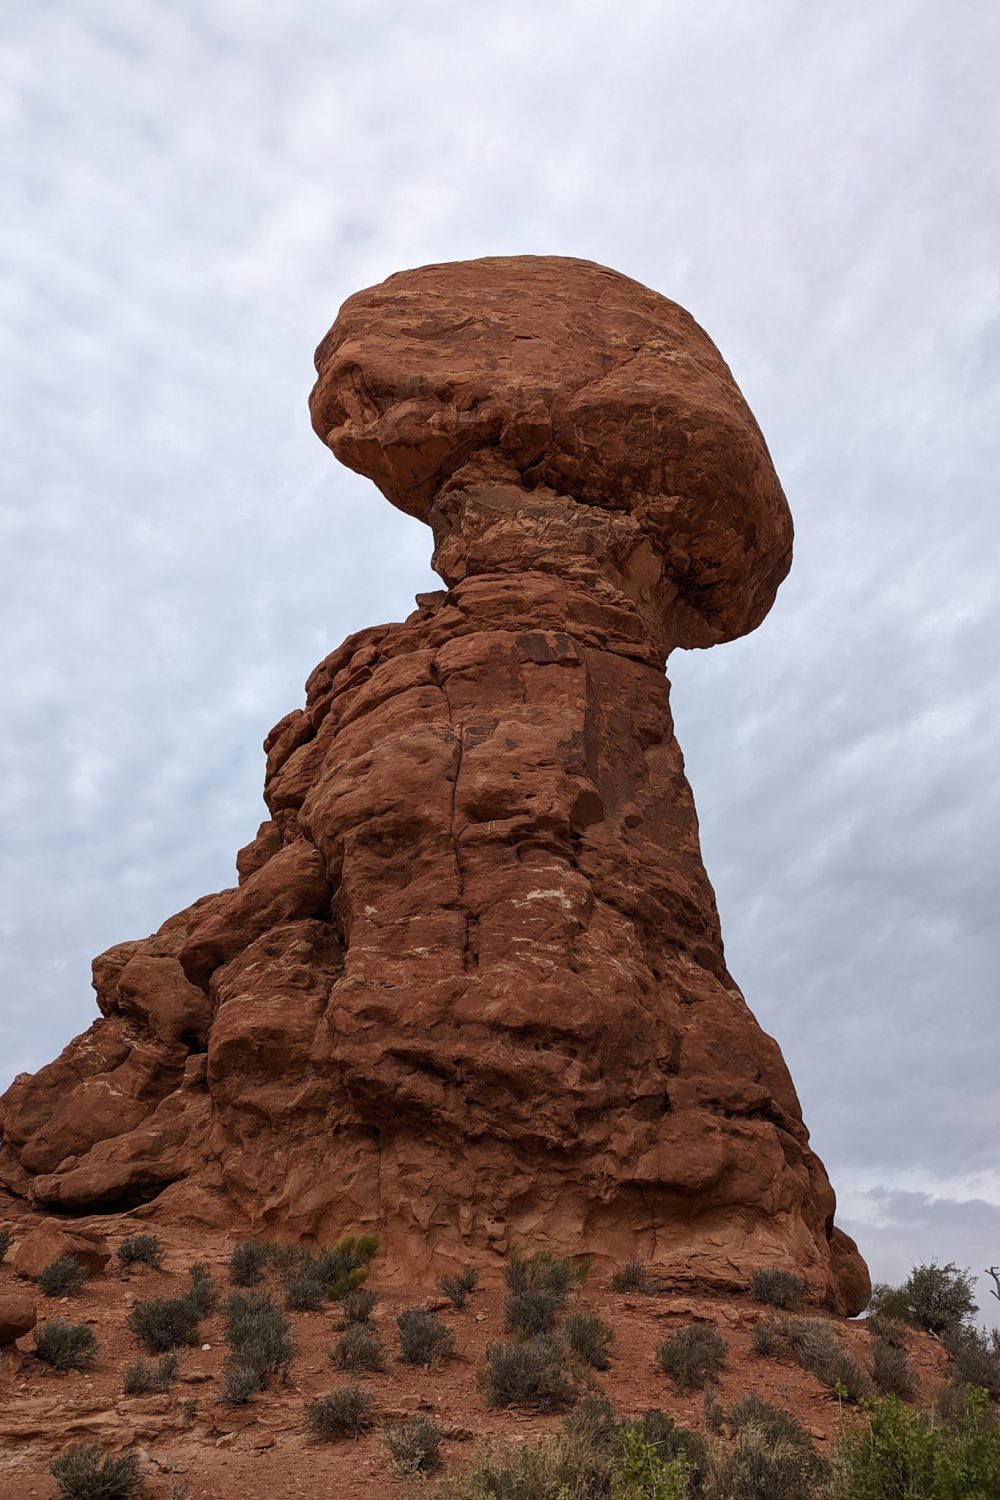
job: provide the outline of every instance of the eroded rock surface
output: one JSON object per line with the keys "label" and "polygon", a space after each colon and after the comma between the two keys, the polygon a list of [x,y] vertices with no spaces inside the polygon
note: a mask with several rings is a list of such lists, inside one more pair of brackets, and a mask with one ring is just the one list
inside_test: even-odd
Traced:
{"label": "eroded rock surface", "polygon": [[271,816],[237,860],[240,886],[198,902],[143,942],[120,944],[94,963],[101,1020],[38,1075],[16,1079],[0,1106],[2,1180],[37,1204],[80,1213],[149,1204],[148,1213],[316,1235],[377,1226],[392,1263],[415,1270],[493,1258],[515,1241],[619,1263],[634,1253],[680,1287],[742,1287],[755,1266],[784,1265],[804,1275],[814,1300],[855,1312],[867,1297],[867,1273],[852,1241],[833,1227],[834,1198],[776,1043],[761,1031],[725,966],[715,901],[700,855],[696,815],[673,730],[664,662],[671,649],[733,639],[761,622],[791,561],[791,519],[762,437],[719,352],[683,309],[622,276],[582,261],[525,257],[443,265],[402,274],[349,300],[318,352],[312,423],[340,459],[372,478],[393,503],[431,524],[444,591],[422,597],[406,622],[358,632],[312,672],[305,702],[268,735],[265,796]]}

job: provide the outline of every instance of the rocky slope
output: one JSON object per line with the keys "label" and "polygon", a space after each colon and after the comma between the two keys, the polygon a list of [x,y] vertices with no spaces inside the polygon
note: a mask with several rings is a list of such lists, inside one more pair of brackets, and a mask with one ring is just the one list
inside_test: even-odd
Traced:
{"label": "rocky slope", "polygon": [[704,647],[751,631],[766,614],[791,561],[791,517],[760,432],[717,349],[683,309],[626,278],[584,261],[522,257],[437,266],[402,274],[349,300],[318,352],[312,423],[335,454],[432,527],[442,592],[423,596],[406,622],[361,631],[316,667],[305,698],[266,738],[268,820],[238,858],[239,887],[199,900],[145,940],[117,945],[93,965],[100,1019],[38,1075],[18,1077],[0,1104],[0,1179],[37,1208],[80,1215],[145,1207],[155,1221],[247,1226],[309,1237],[375,1227],[393,1268],[411,1275],[468,1261],[490,1264],[513,1243],[592,1255],[605,1267],[637,1254],[678,1289],[739,1290],[755,1266],[788,1266],[805,1278],[812,1300],[844,1313],[863,1307],[869,1282],[855,1245],[833,1225],[834,1194],[814,1153],[778,1045],[761,1031],[725,965],[715,901],[700,855],[696,815],[672,724],[664,662],[674,647]]}

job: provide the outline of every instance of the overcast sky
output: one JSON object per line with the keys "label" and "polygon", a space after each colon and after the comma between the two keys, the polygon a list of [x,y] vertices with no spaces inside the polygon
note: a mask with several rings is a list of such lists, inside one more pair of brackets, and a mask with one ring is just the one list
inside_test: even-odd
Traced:
{"label": "overcast sky", "polygon": [[414,592],[431,586],[429,533],[332,460],[307,424],[312,352],[346,295],[406,266],[487,254],[558,253],[597,259],[681,301],[720,344],[763,428],[797,520],[796,564],[767,623],[741,643],[672,658],[675,709],[735,977],[789,1062],[816,1145],[876,1278],[892,1279],[931,1255],[979,1269],[1000,1260],[998,641],[1000,278],[998,187],[1000,8],[991,0],[730,0],[401,0],[283,0],[44,0],[5,7],[0,27],[0,214],[3,840],[0,844],[0,1082],[46,1061],[95,1016],[89,959],[112,942],[144,934],[199,895],[234,882],[233,857],[262,817],[263,734],[301,698],[307,672],[351,630],[408,614]]}

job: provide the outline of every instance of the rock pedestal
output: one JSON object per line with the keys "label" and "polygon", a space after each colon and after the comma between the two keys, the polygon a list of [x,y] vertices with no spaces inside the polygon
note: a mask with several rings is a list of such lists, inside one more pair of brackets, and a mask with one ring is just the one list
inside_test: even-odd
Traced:
{"label": "rock pedestal", "polygon": [[682,309],[622,276],[582,261],[526,258],[426,267],[351,298],[318,351],[312,422],[335,454],[432,527],[442,592],[423,596],[407,621],[355,634],[310,676],[305,703],[269,734],[265,796],[271,816],[238,859],[239,888],[203,899],[143,942],[121,944],[94,963],[101,1021],[37,1076],[17,1079],[0,1106],[2,1179],[34,1202],[80,1213],[150,1204],[150,1212],[313,1236],[376,1227],[392,1263],[416,1272],[500,1256],[513,1242],[620,1263],[635,1254],[678,1287],[742,1288],[758,1265],[796,1269],[815,1301],[852,1313],[865,1302],[868,1275],[852,1241],[833,1227],[834,1199],[777,1045],[761,1031],[725,965],[715,901],[701,860],[695,811],[672,726],[664,661],[675,646],[709,646],[755,628],[791,563],[791,518],[761,435],[717,349]]}

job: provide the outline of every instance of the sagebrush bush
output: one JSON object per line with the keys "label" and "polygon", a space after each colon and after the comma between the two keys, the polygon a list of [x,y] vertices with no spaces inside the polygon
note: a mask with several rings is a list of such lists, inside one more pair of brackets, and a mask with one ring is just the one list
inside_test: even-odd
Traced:
{"label": "sagebrush bush", "polygon": [[187,1299],[195,1309],[199,1318],[208,1317],[214,1312],[218,1304],[218,1292],[213,1278],[205,1262],[196,1262],[188,1269],[189,1288],[186,1294]]}
{"label": "sagebrush bush", "polygon": [[808,1433],[795,1416],[785,1409],[775,1406],[752,1390],[726,1410],[724,1420],[734,1434],[750,1426],[755,1427],[771,1439],[800,1446],[811,1453],[813,1449],[812,1441]]}
{"label": "sagebrush bush", "polygon": [[814,1500],[823,1464],[811,1448],[779,1436],[752,1422],[738,1430],[732,1444],[717,1446],[711,1456],[708,1475],[702,1492],[705,1500]]}
{"label": "sagebrush bush", "polygon": [[6,1227],[0,1227],[0,1264],[4,1261],[13,1239],[12,1231]]}
{"label": "sagebrush bush", "polygon": [[646,1412],[639,1422],[646,1443],[661,1459],[683,1463],[692,1497],[701,1496],[701,1487],[707,1474],[711,1449],[710,1445],[701,1434],[680,1425],[660,1409],[653,1409]]}
{"label": "sagebrush bush", "polygon": [[37,1279],[37,1286],[44,1295],[50,1298],[79,1295],[89,1277],[89,1273],[82,1263],[70,1254],[58,1258],[43,1269]]}
{"label": "sagebrush bush", "polygon": [[592,1368],[603,1371],[608,1368],[611,1347],[614,1341],[614,1330],[596,1315],[588,1312],[578,1312],[571,1315],[565,1323],[564,1333],[572,1353]]}
{"label": "sagebrush bush", "polygon": [[441,1428],[431,1419],[422,1415],[416,1415],[404,1423],[387,1428],[382,1437],[391,1457],[393,1470],[403,1477],[415,1477],[432,1472],[440,1463],[439,1449],[443,1436]]}
{"label": "sagebrush bush", "polygon": [[564,1292],[544,1287],[529,1287],[520,1291],[510,1293],[504,1301],[504,1322],[507,1333],[528,1337],[545,1332],[549,1332],[555,1327],[566,1300]]}
{"label": "sagebrush bush", "polygon": [[883,1314],[869,1314],[865,1320],[865,1326],[873,1341],[879,1339],[895,1348],[904,1349],[908,1347],[912,1326],[900,1320]]}
{"label": "sagebrush bush", "polygon": [[621,1426],[607,1397],[596,1391],[592,1391],[583,1397],[563,1419],[561,1426],[564,1432],[602,1452],[610,1452],[617,1441]]}
{"label": "sagebrush bush", "polygon": [[551,1335],[544,1334],[518,1343],[492,1343],[487,1346],[485,1368],[480,1375],[480,1383],[490,1408],[526,1407],[545,1412],[562,1410],[574,1403],[577,1389],[566,1367],[566,1349],[562,1341]]}
{"label": "sagebrush bush", "polygon": [[569,1258],[562,1259],[545,1250],[528,1257],[516,1246],[509,1251],[504,1270],[504,1278],[509,1292],[518,1294],[533,1290],[543,1290],[561,1296],[564,1301],[573,1288],[582,1284],[588,1274],[590,1262],[586,1257],[575,1263]]}
{"label": "sagebrush bush", "polygon": [[197,1343],[200,1319],[198,1310],[189,1297],[157,1298],[139,1302],[131,1311],[126,1321],[126,1326],[150,1353],[164,1353],[184,1345]]}
{"label": "sagebrush bush", "polygon": [[971,1325],[951,1329],[941,1339],[952,1361],[958,1378],[966,1384],[984,1389],[993,1399],[1000,1399],[1000,1330],[992,1329],[989,1334]]}
{"label": "sagebrush bush", "polygon": [[279,1243],[271,1241],[263,1241],[263,1245],[269,1262],[279,1274],[284,1275],[293,1271],[309,1258],[309,1253],[302,1246],[292,1243]]}
{"label": "sagebrush bush", "polygon": [[238,1406],[248,1403],[251,1397],[262,1389],[261,1380],[258,1371],[246,1365],[231,1360],[226,1366],[223,1372],[220,1389],[220,1398],[224,1405]]}
{"label": "sagebrush bush", "polygon": [[377,1299],[376,1294],[367,1288],[355,1288],[345,1292],[340,1301],[341,1309],[346,1323],[367,1323],[376,1304]]}
{"label": "sagebrush bush", "polygon": [[798,1363],[829,1389],[834,1390],[844,1399],[853,1402],[872,1394],[873,1386],[868,1373],[848,1353],[830,1324],[818,1319],[796,1319],[787,1323],[787,1334],[793,1355]]}
{"label": "sagebrush bush", "polygon": [[458,1276],[443,1276],[439,1282],[439,1288],[457,1310],[462,1310],[465,1306],[469,1296],[476,1288],[478,1284],[478,1272],[473,1267],[466,1267]]}
{"label": "sagebrush bush", "polygon": [[142,1358],[126,1366],[123,1376],[123,1393],[127,1396],[138,1396],[151,1393],[161,1393],[167,1391],[176,1373],[177,1365],[177,1358],[175,1354],[165,1354],[154,1365]]}
{"label": "sagebrush bush", "polygon": [[750,1293],[758,1302],[783,1310],[794,1310],[800,1306],[805,1292],[805,1285],[801,1278],[786,1270],[766,1268],[758,1268],[752,1272],[749,1284]]}
{"label": "sagebrush bush", "polygon": [[988,1398],[984,1391],[967,1391],[963,1411],[954,1426],[940,1425],[893,1396],[868,1399],[861,1404],[868,1421],[846,1425],[834,1450],[831,1500],[989,1500],[1000,1494],[1000,1428],[988,1425]]}
{"label": "sagebrush bush", "polygon": [[872,1343],[873,1378],[876,1390],[882,1395],[894,1395],[906,1400],[913,1396],[914,1388],[914,1378],[906,1349],[877,1336]]}
{"label": "sagebrush bush", "polygon": [[959,1270],[952,1262],[942,1266],[932,1262],[914,1267],[905,1281],[896,1288],[880,1282],[873,1287],[869,1305],[870,1314],[893,1318],[938,1335],[961,1326],[979,1310],[973,1296],[974,1279],[968,1270]]}
{"label": "sagebrush bush", "polygon": [[82,1370],[92,1364],[96,1356],[97,1342],[92,1330],[85,1324],[73,1324],[60,1320],[51,1320],[34,1332],[35,1353],[40,1360],[59,1370]]}
{"label": "sagebrush bush", "polygon": [[699,1324],[689,1324],[668,1335],[655,1351],[658,1367],[672,1378],[680,1390],[702,1389],[708,1381],[714,1381],[726,1362],[726,1343],[714,1330]]}
{"label": "sagebrush bush", "polygon": [[401,1311],[396,1320],[400,1344],[400,1358],[403,1363],[424,1366],[435,1365],[450,1357],[454,1348],[454,1337],[437,1315],[423,1308]]}
{"label": "sagebrush bush", "polygon": [[633,1257],[619,1270],[612,1275],[611,1282],[612,1290],[617,1293],[634,1293],[643,1294],[647,1293],[649,1286],[649,1276],[644,1264],[638,1259]]}
{"label": "sagebrush bush", "polygon": [[230,1350],[232,1364],[253,1372],[257,1377],[258,1389],[265,1389],[270,1379],[277,1374],[286,1374],[294,1356],[295,1346],[289,1322],[279,1308],[264,1294],[249,1292],[233,1294],[227,1300],[223,1308],[226,1320],[225,1338]]}
{"label": "sagebrush bush", "polygon": [[774,1318],[770,1316],[753,1325],[750,1331],[751,1343],[756,1354],[761,1357],[780,1358],[791,1358],[793,1353],[788,1331],[789,1326],[787,1320]]}
{"label": "sagebrush bush", "polygon": [[315,1267],[310,1264],[298,1264],[286,1273],[284,1280],[284,1304],[286,1311],[317,1311],[326,1302],[326,1286],[316,1273]]}
{"label": "sagebrush bush", "polygon": [[385,1349],[378,1332],[365,1323],[355,1323],[348,1326],[331,1351],[330,1358],[336,1368],[346,1371],[358,1370],[374,1372],[383,1370],[385,1366]]}
{"label": "sagebrush bush", "polygon": [[143,1483],[142,1465],[138,1455],[129,1453],[116,1458],[95,1444],[77,1443],[50,1464],[50,1471],[56,1483],[56,1493],[60,1500],[127,1500],[139,1494]]}
{"label": "sagebrush bush", "polygon": [[358,1436],[371,1425],[372,1396],[356,1385],[346,1385],[326,1394],[309,1403],[307,1410],[307,1421],[312,1435],[325,1440],[333,1440]]}
{"label": "sagebrush bush", "polygon": [[368,1269],[378,1250],[378,1241],[375,1235],[346,1236],[333,1245],[317,1252],[315,1263],[318,1275],[326,1289],[327,1296],[334,1299],[342,1297],[345,1293],[361,1285],[368,1275]]}
{"label": "sagebrush bush", "polygon": [[238,1243],[231,1252],[228,1264],[229,1279],[234,1286],[245,1288],[259,1286],[264,1280],[265,1271],[272,1254],[271,1247],[265,1243],[244,1240]]}
{"label": "sagebrush bush", "polygon": [[162,1268],[165,1256],[162,1244],[153,1233],[139,1233],[128,1237],[119,1244],[115,1253],[124,1267],[140,1264],[155,1268]]}

